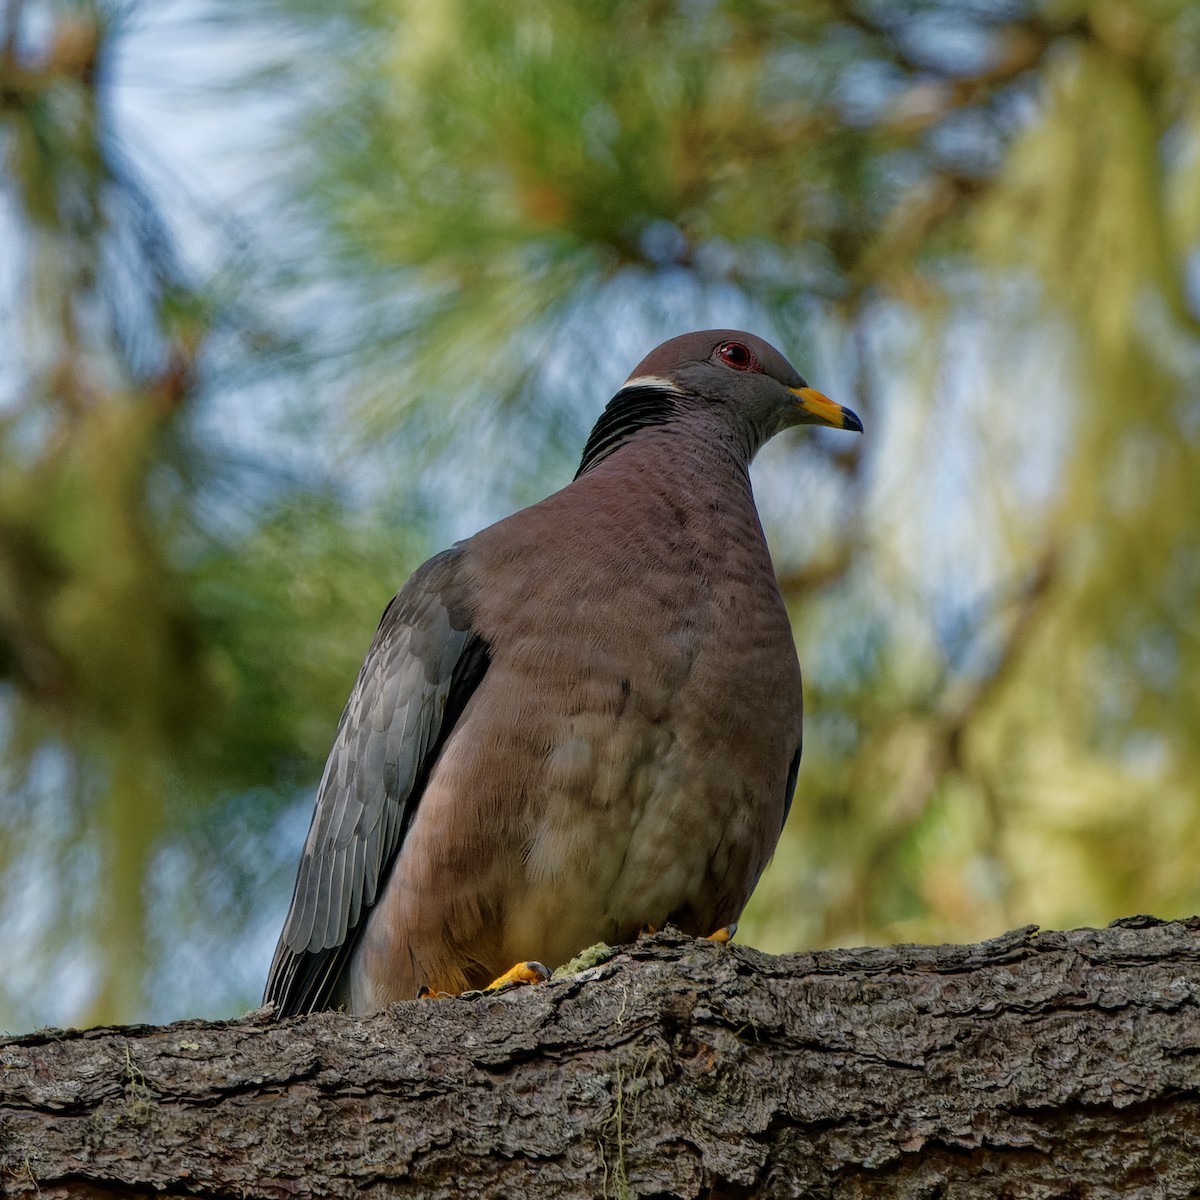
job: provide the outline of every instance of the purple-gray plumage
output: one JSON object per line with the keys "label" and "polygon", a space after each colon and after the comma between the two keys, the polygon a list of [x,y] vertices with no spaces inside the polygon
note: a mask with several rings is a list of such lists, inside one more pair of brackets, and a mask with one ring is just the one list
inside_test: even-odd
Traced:
{"label": "purple-gray plumage", "polygon": [[485,985],[519,959],[559,964],[592,943],[630,941],[643,926],[671,923],[700,936],[736,920],[775,847],[797,777],[802,727],[801,680],[789,623],[751,494],[748,465],[760,446],[783,429],[808,422],[861,431],[858,417],[812,390],[779,351],[747,332],[714,330],[683,335],[659,346],[636,367],[593,428],[572,484],[432,558],[413,575],[385,612],[336,733],[264,998],[282,1015],[335,1006],[368,1013],[420,991],[454,992]]}

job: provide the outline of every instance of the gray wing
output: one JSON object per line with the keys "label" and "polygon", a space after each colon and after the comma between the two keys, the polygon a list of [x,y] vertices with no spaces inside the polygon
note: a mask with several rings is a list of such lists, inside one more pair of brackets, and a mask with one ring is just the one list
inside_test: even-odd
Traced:
{"label": "gray wing", "polygon": [[488,665],[488,645],[472,631],[461,571],[462,548],[456,547],[432,558],[415,573],[386,608],[340,722],[317,794],[313,818],[302,853],[292,900],[267,980],[263,1003],[274,1002],[278,1017],[307,1012],[336,1003],[342,977],[365,918],[377,899],[416,810],[430,770]]}

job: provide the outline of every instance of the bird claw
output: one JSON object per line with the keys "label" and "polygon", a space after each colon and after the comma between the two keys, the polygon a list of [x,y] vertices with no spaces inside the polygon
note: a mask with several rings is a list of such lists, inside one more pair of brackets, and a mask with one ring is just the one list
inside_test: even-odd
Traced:
{"label": "bird claw", "polygon": [[417,991],[416,996],[416,1000],[442,999],[451,998],[452,994],[447,992],[437,991],[427,986],[423,985]]}
{"label": "bird claw", "polygon": [[489,984],[483,990],[487,992],[494,991],[512,984],[533,984],[547,982],[551,977],[551,970],[540,962],[532,961],[524,961],[516,964],[503,974]]}
{"label": "bird claw", "polygon": [[417,989],[416,1000],[443,999],[474,999],[486,994],[506,987],[527,984],[543,983],[550,980],[552,973],[544,964],[534,961],[524,961],[516,964],[503,974],[482,989],[469,989],[460,993],[439,991],[423,985]]}

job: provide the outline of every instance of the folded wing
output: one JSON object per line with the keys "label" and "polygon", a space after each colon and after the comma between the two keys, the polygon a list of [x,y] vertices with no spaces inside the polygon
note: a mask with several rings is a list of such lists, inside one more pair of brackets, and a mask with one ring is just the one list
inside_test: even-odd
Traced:
{"label": "folded wing", "polygon": [[454,548],[432,558],[416,572],[387,607],[342,716],[317,794],[313,818],[302,854],[291,904],[270,970],[264,996],[282,1017],[343,1003],[343,979],[357,937],[380,892],[415,815],[432,766],[488,666],[488,646],[472,629],[461,571],[462,549]]}

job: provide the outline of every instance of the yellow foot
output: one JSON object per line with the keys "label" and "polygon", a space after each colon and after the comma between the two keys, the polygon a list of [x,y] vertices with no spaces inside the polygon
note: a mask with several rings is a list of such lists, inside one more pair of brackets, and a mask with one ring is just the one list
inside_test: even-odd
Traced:
{"label": "yellow foot", "polygon": [[651,924],[647,923],[641,926],[637,935],[638,938],[654,936],[657,932],[657,927]]}
{"label": "yellow foot", "polygon": [[738,926],[736,922],[731,922],[730,924],[717,930],[713,933],[707,936],[704,940],[708,940],[718,944],[724,944],[729,942],[736,933]]}
{"label": "yellow foot", "polygon": [[551,977],[551,971],[544,964],[534,961],[525,961],[516,964],[503,974],[489,984],[484,990],[489,991],[498,989],[510,984],[531,984],[547,982]]}
{"label": "yellow foot", "polygon": [[535,960],[518,963],[482,989],[469,989],[465,991],[442,991],[422,985],[415,994],[417,1000],[477,997],[488,991],[497,990],[509,985],[540,983],[548,981],[552,974],[549,968]]}

